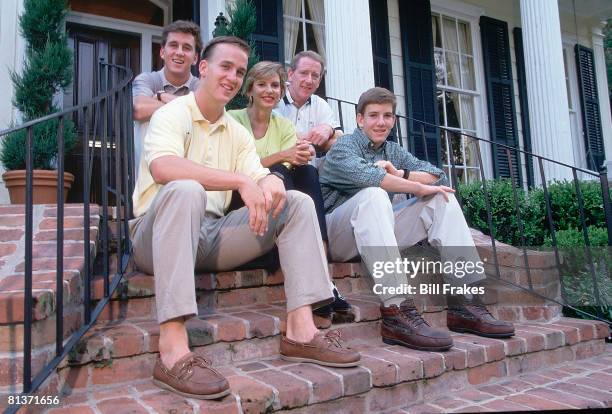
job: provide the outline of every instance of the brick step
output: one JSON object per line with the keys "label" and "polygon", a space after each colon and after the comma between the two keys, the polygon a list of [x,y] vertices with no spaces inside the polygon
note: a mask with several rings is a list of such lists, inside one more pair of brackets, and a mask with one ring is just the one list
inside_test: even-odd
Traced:
{"label": "brick step", "polygon": [[[223,309],[232,307],[281,302],[285,300],[282,271],[269,273],[261,269],[254,270],[196,274],[196,284],[198,307],[204,311],[211,309]],[[115,293],[111,302],[106,308],[99,319],[103,321],[140,318],[155,318],[155,295],[154,277],[140,272],[136,271],[125,276],[120,286]],[[369,292],[371,288],[367,278],[362,277],[359,263],[331,263],[329,268],[336,284],[343,294]],[[103,295],[104,279],[98,275],[92,282],[92,298],[101,299]]]}
{"label": "brick step", "polygon": [[[195,276],[196,290],[224,290],[281,285],[285,281],[281,270],[271,273],[261,269],[251,269],[253,270],[232,271],[213,273],[200,273]],[[154,295],[154,277],[143,272],[135,271],[127,275],[122,283],[122,290],[115,297],[123,293],[125,297],[145,297]],[[340,283],[339,279],[363,277],[360,263],[329,263],[329,271],[336,284]],[[103,282],[101,276],[95,276],[93,283],[93,299],[101,299],[102,292],[101,288]],[[117,264],[113,255],[109,264],[109,269],[112,274],[117,270]]]}
{"label": "brick step", "polygon": [[[406,407],[407,402],[421,408],[428,404],[435,409],[427,412],[453,411],[453,406],[444,407],[444,400],[452,401],[457,407],[493,403],[509,392],[508,401],[519,404],[531,397],[532,404],[539,403],[539,398],[565,395],[577,380],[581,389],[573,399],[568,396],[566,402],[557,397],[557,403],[575,407],[579,403],[586,407],[610,406],[612,396],[592,389],[594,384],[609,384],[612,352],[602,339],[607,333],[607,325],[599,323],[562,318],[554,324],[519,324],[515,338],[501,340],[454,334],[455,347],[444,353],[424,352],[383,344],[378,335],[366,332],[366,324],[355,324],[364,335],[359,335],[347,325],[341,326],[350,345],[362,352],[362,366],[346,369],[326,368],[308,364],[298,364],[281,361],[276,354],[265,358],[254,353],[252,359],[226,363],[217,359],[218,354],[208,347],[196,347],[195,351],[212,360],[220,371],[229,378],[233,394],[219,401],[202,401],[184,398],[157,388],[149,381],[155,354],[115,359],[110,366],[89,366],[87,371],[72,374],[73,369],[60,371],[62,407],[48,412],[54,413],[129,411],[144,412],[264,412],[294,409],[298,412],[377,412],[403,409],[413,413],[412,407]],[[541,386],[549,384],[554,391],[543,391]],[[590,371],[606,376],[597,380]],[[514,396],[511,392],[528,396]]]}

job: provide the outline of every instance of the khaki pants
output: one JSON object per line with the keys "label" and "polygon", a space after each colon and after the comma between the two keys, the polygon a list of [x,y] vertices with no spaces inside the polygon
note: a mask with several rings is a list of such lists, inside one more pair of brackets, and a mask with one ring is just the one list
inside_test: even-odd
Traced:
{"label": "khaki pants", "polygon": [[[442,195],[424,198],[414,198],[392,205],[387,192],[379,187],[370,187],[362,190],[326,216],[331,259],[335,261],[347,261],[359,255],[367,269],[374,269],[374,262],[396,262],[400,257],[400,248],[409,247],[424,239],[428,240],[431,245],[439,248],[446,246],[450,247],[440,249],[441,259],[445,261],[462,260],[476,262],[480,260],[469,229],[455,196],[449,193],[449,202],[445,201]],[[398,286],[409,283],[406,273],[394,272],[387,272],[376,282],[386,286]],[[454,285],[471,284],[485,277],[482,273],[459,279],[446,274],[445,281]],[[378,295],[382,301],[392,299],[400,295]],[[465,248],[455,249],[461,245]]]}
{"label": "khaki pants", "polygon": [[331,302],[333,297],[330,287],[328,269],[314,206],[309,196],[296,191],[287,191],[287,205],[277,219],[269,218],[268,232],[262,237],[254,235],[248,227],[249,215],[246,207],[233,211],[221,218],[205,213],[207,199],[205,190],[198,182],[191,180],[179,180],[168,183],[160,189],[146,214],[130,222],[135,262],[139,269],[155,276],[155,287],[158,321],[162,323],[173,318],[194,316],[198,313],[196,301],[194,271],[227,271],[248,262],[269,250],[276,244],[279,250],[280,262],[284,275],[288,311],[310,304],[315,308]]}

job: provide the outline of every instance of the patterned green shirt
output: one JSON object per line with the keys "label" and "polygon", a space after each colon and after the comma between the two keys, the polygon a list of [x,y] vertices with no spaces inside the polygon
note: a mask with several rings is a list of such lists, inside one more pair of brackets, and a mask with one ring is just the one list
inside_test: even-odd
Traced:
{"label": "patterned green shirt", "polygon": [[[357,128],[353,133],[340,137],[327,154],[323,166],[319,169],[320,181],[326,214],[331,212],[362,189],[368,187],[380,187],[382,181],[386,174],[385,170],[376,166],[375,162],[382,160],[390,161],[396,168],[411,171],[424,171],[439,178],[433,185],[448,185],[446,174],[440,169],[428,162],[420,160],[396,143],[388,141],[376,150],[361,129]],[[390,199],[394,194],[390,193]]]}

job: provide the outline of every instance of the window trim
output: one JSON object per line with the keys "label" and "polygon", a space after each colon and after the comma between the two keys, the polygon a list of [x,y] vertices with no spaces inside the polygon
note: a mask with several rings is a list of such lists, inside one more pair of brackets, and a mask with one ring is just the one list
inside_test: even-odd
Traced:
{"label": "window trim", "polygon": [[[485,14],[483,9],[460,2],[452,0],[431,0],[431,13],[443,15],[468,22],[470,26],[470,32],[472,47],[472,52],[475,80],[474,78],[475,91],[465,90],[453,87],[445,86],[442,90],[453,93],[464,93],[474,98],[475,136],[490,139],[489,134],[488,115],[486,105],[486,90],[480,33],[479,20],[480,16]],[[479,142],[485,176],[488,180],[493,177],[493,170],[492,155],[490,146],[483,142]],[[446,146],[446,142],[441,144]]]}
{"label": "window trim", "polygon": [[[283,12],[282,16],[283,20],[286,19],[290,20],[297,21],[300,26],[299,30],[302,32],[303,50],[308,50],[305,43],[307,38],[307,33],[306,24],[309,24],[323,27],[324,30],[326,26],[325,22],[317,22],[310,19],[306,19],[306,7],[308,7],[306,4],[306,0],[301,0],[301,9],[300,16],[294,16],[288,15]],[[289,65],[291,58],[285,55],[285,65]],[[283,30],[283,37],[285,34]],[[284,38],[282,39],[285,41],[287,40]]]}

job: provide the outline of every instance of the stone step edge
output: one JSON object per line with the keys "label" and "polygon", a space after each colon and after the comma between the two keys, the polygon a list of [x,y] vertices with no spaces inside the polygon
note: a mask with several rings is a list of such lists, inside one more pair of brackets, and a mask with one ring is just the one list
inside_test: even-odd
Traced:
{"label": "stone step edge", "polygon": [[[401,347],[390,347],[372,351],[364,359],[361,366],[353,368],[331,368],[310,364],[290,363],[277,358],[260,359],[231,366],[217,367],[219,371],[229,379],[233,393],[228,399],[242,404],[243,411],[257,406],[256,412],[296,408],[334,402],[355,395],[361,395],[372,392],[376,395],[384,390],[402,393],[402,400],[406,401],[405,396],[416,395],[421,397],[413,403],[419,403],[425,394],[429,398],[475,385],[486,384],[499,379],[536,371],[541,368],[603,354],[605,350],[605,343],[600,340],[591,340],[574,345],[505,358],[476,366],[457,369],[438,353],[424,353],[423,359],[415,358],[414,353]],[[91,390],[98,387],[117,386],[117,374],[112,366],[99,369],[107,372],[87,373],[82,389]],[[142,358],[134,358],[130,367],[121,371],[136,370],[151,373],[153,362]],[[144,389],[157,389],[145,377],[140,383]],[[128,385],[140,379],[132,378],[123,382]],[[70,380],[69,376],[63,379],[65,387]],[[228,403],[226,398],[218,403]],[[74,397],[80,392],[75,390]],[[390,406],[381,409],[394,408]]]}

